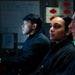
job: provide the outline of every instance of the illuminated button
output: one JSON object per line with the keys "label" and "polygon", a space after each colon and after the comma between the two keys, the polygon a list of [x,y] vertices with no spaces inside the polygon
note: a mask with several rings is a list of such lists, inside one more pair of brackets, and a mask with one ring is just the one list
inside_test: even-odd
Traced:
{"label": "illuminated button", "polygon": [[64,4],[63,5],[67,7],[71,5],[70,4],[69,2],[64,2]]}
{"label": "illuminated button", "polygon": [[54,18],[54,17],[53,15],[50,19],[51,22]]}
{"label": "illuminated button", "polygon": [[57,10],[53,9],[49,11],[51,12],[49,13],[55,14],[57,12],[55,11]]}
{"label": "illuminated button", "polygon": [[64,10],[65,15],[66,14],[70,14],[70,10]]}

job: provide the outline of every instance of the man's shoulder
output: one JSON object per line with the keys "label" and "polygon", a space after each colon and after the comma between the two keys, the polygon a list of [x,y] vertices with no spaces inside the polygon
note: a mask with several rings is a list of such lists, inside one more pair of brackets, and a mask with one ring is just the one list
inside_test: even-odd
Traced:
{"label": "man's shoulder", "polygon": [[39,33],[41,34],[37,34],[39,35],[35,37],[38,37],[34,39],[38,41],[39,40],[41,42],[50,42],[49,38],[45,35],[43,33]]}
{"label": "man's shoulder", "polygon": [[42,43],[40,44],[46,43],[50,44],[50,41],[47,36],[46,36],[42,33],[40,33],[36,35],[35,34],[34,38],[31,39],[31,42],[34,43]]}
{"label": "man's shoulder", "polygon": [[34,37],[45,39],[49,39],[45,34],[41,33],[38,34]]}

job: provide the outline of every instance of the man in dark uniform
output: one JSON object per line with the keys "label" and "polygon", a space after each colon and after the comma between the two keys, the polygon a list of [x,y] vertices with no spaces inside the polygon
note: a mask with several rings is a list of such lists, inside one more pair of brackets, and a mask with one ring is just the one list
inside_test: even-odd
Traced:
{"label": "man in dark uniform", "polygon": [[23,34],[28,35],[29,35],[29,36],[23,45],[23,48],[22,49],[17,56],[4,57],[0,58],[0,60],[1,64],[5,66],[10,67],[7,72],[10,74],[8,75],[12,74],[11,71],[12,73],[11,69],[13,68],[16,69],[17,67],[21,69],[19,69],[22,75],[29,75],[27,74],[33,72],[40,63],[44,57],[48,50],[50,45],[50,40],[41,32],[42,22],[41,18],[37,15],[33,14],[28,14],[30,15],[25,16],[23,20],[24,22],[22,26],[22,30]]}

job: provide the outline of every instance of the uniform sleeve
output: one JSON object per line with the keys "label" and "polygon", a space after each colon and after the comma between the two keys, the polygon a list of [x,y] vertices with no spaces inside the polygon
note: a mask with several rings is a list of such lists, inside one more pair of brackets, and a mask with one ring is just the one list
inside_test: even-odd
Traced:
{"label": "uniform sleeve", "polygon": [[68,66],[65,71],[53,74],[56,75],[75,75],[75,60],[73,60]]}
{"label": "uniform sleeve", "polygon": [[40,60],[41,60],[46,53],[49,46],[49,42],[44,42],[40,39],[38,40],[33,43],[31,43],[31,44],[28,51],[27,51],[21,55],[20,56],[16,56],[4,57],[2,58],[1,63],[4,65],[14,65],[12,66],[18,65],[23,66],[23,64],[27,66],[28,64],[31,65],[33,63],[37,64],[35,63]]}

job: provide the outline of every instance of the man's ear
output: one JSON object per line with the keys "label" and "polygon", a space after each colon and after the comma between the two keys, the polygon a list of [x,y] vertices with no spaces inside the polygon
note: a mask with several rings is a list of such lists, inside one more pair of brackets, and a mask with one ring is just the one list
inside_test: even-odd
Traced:
{"label": "man's ear", "polygon": [[33,25],[33,29],[36,29],[37,25],[36,23],[34,24]]}
{"label": "man's ear", "polygon": [[66,35],[68,36],[71,32],[69,29],[66,31]]}

